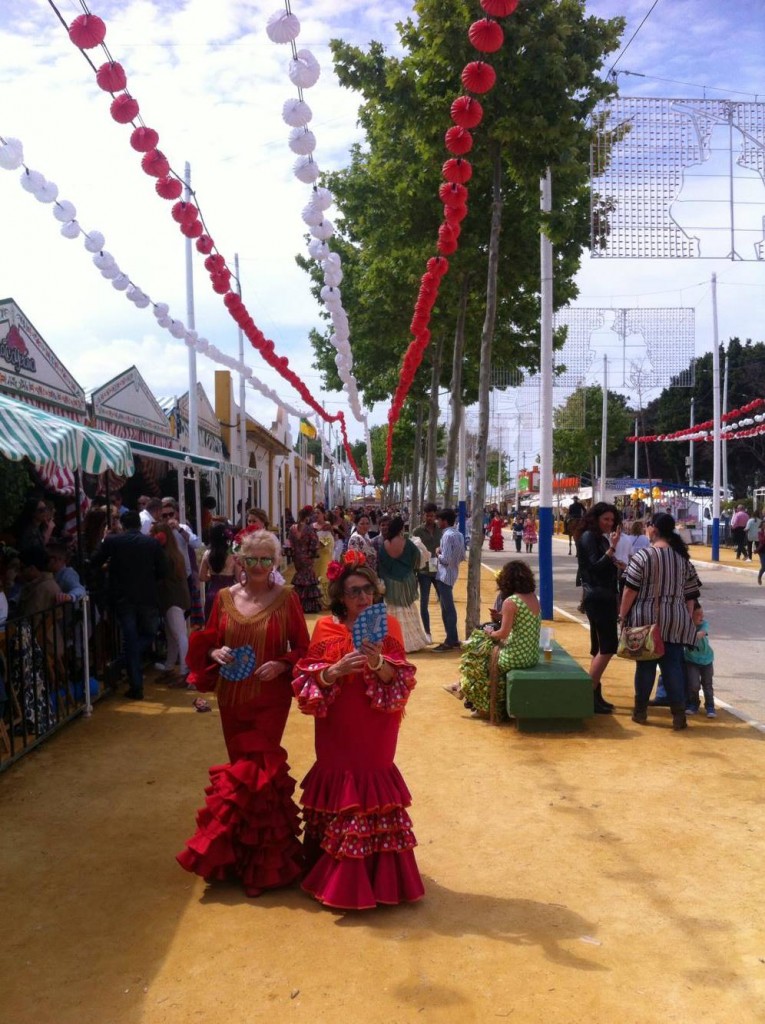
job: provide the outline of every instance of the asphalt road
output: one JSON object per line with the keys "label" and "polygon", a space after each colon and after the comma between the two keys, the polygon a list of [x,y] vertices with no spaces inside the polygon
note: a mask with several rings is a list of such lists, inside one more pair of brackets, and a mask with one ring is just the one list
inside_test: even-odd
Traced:
{"label": "asphalt road", "polygon": [[[710,641],[715,653],[715,693],[717,699],[729,705],[741,717],[765,727],[765,585],[758,587],[754,571],[697,562],[696,567],[703,585],[702,602],[710,630]],[[568,555],[568,541],[555,539],[553,543],[553,569],[554,605],[587,626],[586,616],[576,610],[582,593],[575,585],[576,558]],[[525,559],[538,573],[538,555],[517,555],[513,544],[506,539],[505,552],[490,552],[486,543],[482,555],[482,562],[494,570],[510,558],[519,557]],[[482,604],[488,607],[491,603],[490,595],[482,593]]]}

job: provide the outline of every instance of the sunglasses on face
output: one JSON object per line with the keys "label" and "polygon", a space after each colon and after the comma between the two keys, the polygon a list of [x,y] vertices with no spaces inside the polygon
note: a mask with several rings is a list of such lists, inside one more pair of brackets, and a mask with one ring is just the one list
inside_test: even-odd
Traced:
{"label": "sunglasses on face", "polygon": [[368,597],[373,596],[375,592],[375,587],[371,584],[366,584],[362,586],[355,586],[344,589],[344,596],[354,599],[358,599],[363,596]]}
{"label": "sunglasses on face", "polygon": [[169,519],[174,517],[174,513],[172,512],[165,512],[161,513],[161,518],[164,519]]}
{"label": "sunglasses on face", "polygon": [[271,556],[243,556],[241,560],[246,566],[251,567],[258,565],[263,568],[268,568],[272,566],[274,562],[274,558]]}

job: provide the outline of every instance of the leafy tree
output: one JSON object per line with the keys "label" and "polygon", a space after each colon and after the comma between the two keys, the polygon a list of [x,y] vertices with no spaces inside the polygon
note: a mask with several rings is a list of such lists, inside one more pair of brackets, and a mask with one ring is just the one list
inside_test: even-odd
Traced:
{"label": "leafy tree", "polygon": [[18,517],[23,507],[30,489],[30,478],[23,462],[11,461],[0,455],[0,530],[7,530],[11,528]]}

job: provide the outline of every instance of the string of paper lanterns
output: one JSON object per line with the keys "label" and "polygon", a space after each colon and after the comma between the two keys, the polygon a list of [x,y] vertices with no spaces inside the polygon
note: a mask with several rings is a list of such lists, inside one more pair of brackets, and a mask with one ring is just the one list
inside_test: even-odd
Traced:
{"label": "string of paper lanterns", "polygon": [[[290,366],[287,357],[277,355],[274,344],[256,325],[241,297],[231,287],[232,274],[225,258],[218,250],[195,203],[180,201],[184,183],[181,176],[173,171],[168,160],[159,148],[159,132],[145,124],[141,115],[139,103],[129,92],[127,76],[122,66],[114,61],[105,44],[106,26],[103,20],[90,12],[81,0],[84,13],[73,20],[68,29],[69,38],[82,52],[91,67],[96,67],[85,51],[100,47],[108,60],[96,70],[96,81],[100,88],[113,95],[110,111],[112,118],[119,123],[133,125],[130,141],[132,148],[142,154],[141,167],[147,175],[156,178],[155,189],[160,198],[174,202],[171,212],[182,234],[195,240],[196,250],[205,257],[204,266],[208,272],[213,290],[221,296],[230,315],[265,361],[300,394],[304,402],[325,421],[339,423],[348,460],[360,482],[365,482],[356,465],[347,435],[344,413],[331,414],[315,399],[305,383]],[[301,67],[311,62],[301,60]]]}
{"label": "string of paper lanterns", "polygon": [[[756,436],[765,432],[765,414],[756,411],[765,407],[765,399],[756,399],[721,416],[721,433],[728,439]],[[648,443],[682,441],[696,441],[707,442],[713,439],[714,420],[709,420],[672,433],[637,436],[633,435],[626,438],[628,443]]]}
{"label": "string of paper lanterns", "polygon": [[317,185],[320,169],[314,157],[317,141],[315,133],[308,127],[314,114],[304,98],[303,91],[315,85],[320,76],[320,64],[310,50],[297,48],[296,41],[300,33],[300,22],[287,0],[284,9],[276,11],[267,19],[266,32],[270,40],[278,45],[289,45],[292,55],[286,73],[299,94],[283,103],[282,118],[291,129],[287,145],[297,156],[292,173],[302,182],[311,185],[311,198],[302,211],[302,218],[312,236],[307,249],[310,256],[319,263],[323,271],[323,284],[320,295],[334,327],[329,339],[336,351],[335,364],[354,416],[364,427],[367,444],[367,456],[370,476],[369,483],[373,484],[372,471],[372,456],[367,419],[361,407],[356,379],[352,371],[353,365],[348,318],[343,306],[340,285],[343,279],[342,262],[339,254],[330,250],[328,242],[334,234],[334,224],[325,214],[335,199],[330,191]]}
{"label": "string of paper lanterns", "polygon": [[23,145],[19,139],[0,137],[0,168],[11,171],[22,169],[19,181],[21,187],[40,202],[51,205],[54,218],[61,223],[60,234],[71,241],[82,236],[85,249],[92,254],[92,262],[103,278],[139,309],[151,308],[159,326],[200,354],[245,376],[251,386],[292,415],[303,418],[307,413],[289,405],[264,383],[254,376],[252,368],[221,351],[182,322],[170,316],[168,303],[156,302],[123,271],[112,254],[105,250],[105,237],[99,230],[86,231],[77,220],[77,208],[68,200],[59,198],[59,188],[41,173],[28,167],[24,161]]}
{"label": "string of paper lanterns", "polygon": [[[460,76],[465,92],[451,103],[450,113],[453,124],[445,133],[445,146],[450,155],[442,167],[443,181],[439,189],[439,197],[443,204],[444,219],[438,231],[437,248],[439,255],[428,260],[426,271],[422,277],[410,329],[413,336],[402,361],[400,377],[388,415],[389,426],[383,482],[388,482],[392,462],[394,429],[430,341],[429,323],[432,310],[437,300],[441,281],[450,266],[447,257],[457,252],[462,223],[468,212],[468,191],[466,184],[472,176],[472,166],[464,157],[473,147],[472,131],[483,120],[483,108],[476,96],[490,91],[496,83],[496,71],[482,59],[466,64]],[[507,17],[515,11],[519,0],[479,0],[486,17],[473,22],[468,31],[469,42],[480,53],[488,54],[498,51],[504,43],[504,32],[496,18]]]}

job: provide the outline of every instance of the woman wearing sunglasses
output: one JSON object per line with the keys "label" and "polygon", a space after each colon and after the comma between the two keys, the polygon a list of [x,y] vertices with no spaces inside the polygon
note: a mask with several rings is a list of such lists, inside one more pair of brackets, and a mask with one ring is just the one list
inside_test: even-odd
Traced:
{"label": "woman wearing sunglasses", "polygon": [[331,562],[328,568],[330,606],[333,615],[318,620],[308,652],[297,664],[293,686],[301,712],[315,716],[316,761],[303,781],[304,856],[308,872],[301,886],[325,905],[341,909],[370,909],[379,904],[395,904],[418,900],[424,892],[413,849],[416,844],[407,810],[412,798],[394,761],[401,716],[415,682],[415,668],[406,660],[400,624],[388,615],[387,633],[379,644],[366,639],[354,647],[353,628],[361,614],[380,599],[380,581],[359,552],[347,551],[341,562]]}
{"label": "woman wearing sunglasses", "polygon": [[281,554],[278,539],[265,530],[247,528],[234,539],[233,549],[240,582],[218,591],[206,627],[191,634],[188,654],[189,680],[201,691],[215,690],[230,762],[211,768],[207,800],[197,817],[198,829],[178,858],[180,865],[210,881],[239,879],[248,896],[257,896],[264,890],[289,885],[302,871],[298,809],[292,798],[295,782],[288,773],[287,756],[281,742],[292,698],[291,679],[294,664],[307,652],[309,637],[299,598],[292,588],[277,584],[274,574]]}

